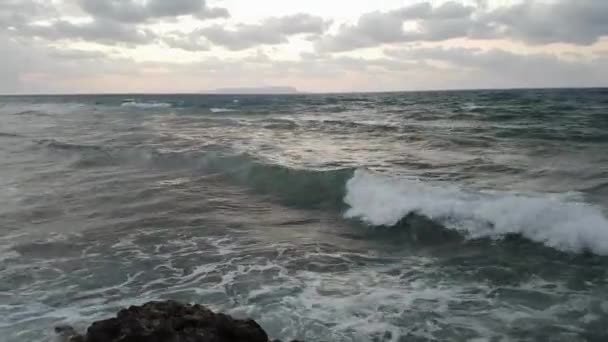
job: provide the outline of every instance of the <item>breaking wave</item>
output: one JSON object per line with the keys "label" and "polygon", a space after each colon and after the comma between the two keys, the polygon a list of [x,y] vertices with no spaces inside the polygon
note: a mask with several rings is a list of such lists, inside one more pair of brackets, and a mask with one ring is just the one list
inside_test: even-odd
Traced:
{"label": "breaking wave", "polygon": [[437,234],[440,238],[475,239],[500,239],[514,235],[566,252],[589,252],[608,256],[608,220],[600,207],[584,202],[580,193],[546,194],[532,194],[492,191],[466,191],[454,185],[437,185],[415,180],[384,176],[362,169],[313,170],[292,168],[267,162],[246,154],[234,154],[218,151],[167,152],[151,149],[108,147],[68,144],[52,140],[38,142],[47,148],[79,154],[79,159],[75,166],[84,167],[111,165],[118,163],[144,163],[161,168],[183,168],[195,170],[206,175],[215,175],[224,180],[248,189],[257,194],[269,195],[285,204],[305,208],[320,208],[344,211],[345,219],[357,219],[370,226],[402,228],[405,220],[422,234]]}
{"label": "breaking wave", "polygon": [[608,254],[608,220],[599,207],[583,202],[577,194],[523,194],[504,192],[467,192],[455,186],[440,186],[427,184],[416,180],[398,179],[380,176],[364,170],[357,170],[347,183],[344,201],[350,207],[345,214],[345,218],[357,218],[372,226],[395,226],[403,219],[413,214],[424,216],[448,229],[457,231],[469,239],[485,238],[499,239],[512,235],[518,235],[525,238],[563,251],[578,252],[588,251],[604,255]]}

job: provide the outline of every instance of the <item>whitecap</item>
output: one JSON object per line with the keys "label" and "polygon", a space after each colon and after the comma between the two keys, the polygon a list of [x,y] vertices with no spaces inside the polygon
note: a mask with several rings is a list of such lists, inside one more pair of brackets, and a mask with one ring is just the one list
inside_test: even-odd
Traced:
{"label": "whitecap", "polygon": [[226,108],[210,108],[209,110],[213,113],[221,113],[230,112],[234,112],[237,110]]}
{"label": "whitecap", "polygon": [[143,109],[162,108],[171,108],[173,104],[161,102],[142,102],[130,101],[126,101],[121,104],[122,107],[126,107]]}
{"label": "whitecap", "polygon": [[413,213],[424,215],[448,228],[461,231],[469,238],[488,238],[499,239],[509,234],[518,234],[528,239],[560,250],[577,252],[588,251],[603,255],[608,255],[608,220],[604,215],[600,207],[584,202],[568,193],[564,194],[529,194],[509,192],[496,192],[467,191],[455,186],[441,186],[416,180],[400,179],[382,176],[363,170],[357,170],[352,178],[348,181],[344,201],[350,208],[344,215],[348,218],[357,218],[371,225],[378,226],[393,226],[408,214]]}

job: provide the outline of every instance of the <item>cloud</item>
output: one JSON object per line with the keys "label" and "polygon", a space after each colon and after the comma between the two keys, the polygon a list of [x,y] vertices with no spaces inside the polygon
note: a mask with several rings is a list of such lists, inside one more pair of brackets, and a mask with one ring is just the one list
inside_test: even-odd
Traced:
{"label": "cloud", "polygon": [[5,93],[15,93],[20,91],[22,87],[19,75],[24,66],[22,57],[28,57],[23,52],[12,40],[4,36],[0,32],[0,54],[2,57],[2,66],[0,69],[0,94]]}
{"label": "cloud", "polygon": [[[465,35],[470,26],[472,13],[474,8],[454,2],[448,2],[433,8],[429,3],[423,2],[387,12],[373,12],[362,15],[355,25],[342,25],[337,34],[322,38],[317,44],[318,51],[336,52],[353,50],[359,48],[372,47],[388,43],[442,40],[459,36]],[[416,29],[404,29],[404,22],[412,22],[416,24]]]}
{"label": "cloud", "polygon": [[137,71],[138,67],[134,62],[127,59],[119,59],[113,58],[99,51],[81,50],[70,49],[69,47],[50,47],[41,41],[23,39],[19,39],[0,33],[0,51],[3,66],[0,70],[0,93],[63,92],[78,92],[82,88],[87,87],[87,81],[103,77],[109,74],[129,74]]}
{"label": "cloud", "polygon": [[215,25],[198,30],[197,32],[208,39],[212,43],[219,45],[231,50],[241,50],[261,45],[274,45],[286,43],[290,35],[305,34],[321,34],[327,29],[329,22],[320,17],[314,16],[307,14],[297,14],[288,16],[267,18],[259,24],[242,24],[238,25],[233,29],[228,29],[220,25]]}
{"label": "cloud", "polygon": [[187,33],[175,31],[163,34],[159,39],[162,43],[171,48],[180,49],[185,51],[194,52],[209,50],[210,45],[207,41],[201,34],[198,30]]}
{"label": "cloud", "polygon": [[385,51],[386,55],[398,60],[422,60],[446,63],[444,73],[461,73],[460,84],[491,88],[496,87],[557,87],[594,86],[607,83],[608,75],[608,58],[600,57],[573,60],[560,58],[559,56],[549,53],[519,54],[499,49],[485,50],[470,48],[439,48],[389,49]]}
{"label": "cloud", "polygon": [[16,27],[21,26],[32,20],[57,15],[57,11],[49,1],[31,0],[0,0],[0,31],[8,29],[10,27]]}
{"label": "cloud", "polygon": [[79,18],[73,21],[61,19],[68,3],[59,1],[55,2],[39,0],[2,0],[0,7],[0,32],[4,29],[6,35],[22,39],[41,38],[49,41],[62,40],[94,42],[107,45],[128,44],[132,45],[152,43],[156,36],[149,29],[142,29],[134,25],[120,23],[103,19]]}
{"label": "cloud", "polygon": [[[271,84],[293,85],[304,90],[326,91],[569,86],[605,86],[608,79],[608,39],[587,47],[608,34],[608,0],[531,0],[500,7],[490,6],[496,2],[482,0],[442,2],[424,1],[392,10],[377,11],[363,14],[352,23],[331,27],[328,18],[302,13],[279,17],[261,18],[255,23],[243,23],[234,18],[193,28],[191,18],[174,18],[187,15],[201,19],[229,16],[226,9],[208,7],[206,1],[130,0],[0,0],[0,54],[3,66],[0,70],[0,92],[183,91],[195,91],[209,88]],[[474,39],[494,39],[493,46],[508,40],[507,49],[515,41],[541,46],[544,53],[521,53],[527,50],[542,51],[538,48],[512,50],[488,50],[489,44]],[[481,48],[448,48],[440,41],[461,37],[467,45]],[[297,36],[315,42],[316,50],[289,43],[291,38]],[[337,54],[333,53],[377,46],[384,46],[371,54]],[[208,51],[200,54],[166,51],[166,46],[191,52]],[[543,46],[555,42],[575,44],[579,46]],[[147,45],[145,49],[131,50],[124,47]],[[75,50],[71,44],[78,42],[94,43],[75,45],[84,50]],[[213,45],[239,52],[221,51]],[[429,41],[433,44],[416,44]]]}
{"label": "cloud", "polygon": [[559,0],[551,1],[529,0],[509,6],[500,7],[489,11],[485,1],[476,1],[477,7],[467,6],[452,0],[434,8],[427,1],[387,12],[374,12],[363,14],[355,25],[342,25],[336,34],[324,37],[316,43],[318,51],[335,52],[348,51],[360,48],[373,47],[385,44],[430,41],[441,41],[454,38],[485,39],[504,39],[522,41],[528,44],[535,45],[554,43],[567,43],[579,45],[589,45],[608,35],[608,1],[600,0]]}
{"label": "cloud", "polygon": [[138,62],[95,51],[43,46],[41,41],[25,43],[4,40],[0,39],[0,51],[3,55],[3,66],[0,81],[0,92],[52,92],[145,91],[196,91],[221,87],[242,86],[258,86],[266,84],[289,84],[304,90],[331,91],[369,90],[380,91],[386,90],[519,87],[574,86],[592,86],[605,85],[608,78],[608,56],[586,59],[580,56],[563,59],[549,53],[519,54],[502,50],[489,50],[457,48],[425,48],[389,49],[385,51],[385,57],[367,58],[308,53],[297,59],[282,59],[257,51],[245,57],[228,56],[224,57],[210,55],[195,62]]}
{"label": "cloud", "polygon": [[88,60],[102,60],[107,59],[108,56],[106,54],[99,51],[82,50],[74,49],[70,49],[48,48],[48,56],[54,58],[58,59],[79,61]]}
{"label": "cloud", "polygon": [[562,0],[551,2],[543,2],[537,0],[524,2],[509,7],[499,8],[479,17],[479,21],[483,24],[494,27],[496,37],[516,39],[531,44],[566,43],[581,45],[587,45],[595,43],[603,36],[608,35],[608,1],[600,0]]}
{"label": "cloud", "polygon": [[152,31],[145,29],[141,29],[132,25],[125,25],[118,23],[97,19],[92,21],[76,23],[64,20],[56,20],[48,24],[33,24],[23,27],[20,33],[25,35],[38,37],[50,40],[78,40],[110,45],[125,44],[132,45],[152,43],[157,37]]}
{"label": "cloud", "polygon": [[93,17],[108,20],[129,23],[140,23],[155,19],[192,15],[199,18],[208,18],[229,17],[228,10],[221,8],[207,8],[205,0],[102,0],[78,0],[82,9]]}

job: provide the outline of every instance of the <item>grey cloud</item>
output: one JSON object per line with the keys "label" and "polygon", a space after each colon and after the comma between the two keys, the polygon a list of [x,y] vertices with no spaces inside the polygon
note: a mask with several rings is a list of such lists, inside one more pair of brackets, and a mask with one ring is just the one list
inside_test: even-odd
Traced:
{"label": "grey cloud", "polygon": [[[73,22],[63,19],[59,19],[70,3],[66,2],[53,2],[44,0],[0,0],[0,33],[3,28],[6,34],[24,39],[35,37],[51,40],[80,40],[112,45],[117,44],[146,44],[154,41],[155,35],[149,30],[141,29],[136,26],[100,19]],[[46,24],[38,24],[36,20],[44,20]],[[96,3],[103,4],[103,0]]]}
{"label": "grey cloud", "polygon": [[[592,86],[605,85],[608,78],[608,56],[603,56],[590,60],[569,58],[564,60],[550,54],[535,54],[521,55],[500,50],[421,48],[387,50],[382,58],[362,58],[306,53],[298,60],[282,60],[258,51],[244,58],[234,58],[205,57],[196,63],[172,62],[137,62],[94,51],[73,50],[68,48],[52,48],[44,45],[42,40],[16,41],[5,38],[0,34],[0,53],[3,57],[4,68],[0,68],[0,92],[66,92],[146,90],[146,80],[152,79],[158,81],[154,89],[165,91],[188,90],[188,79],[196,91],[206,87],[230,86],[236,84],[287,83],[291,80],[331,87],[351,87],[347,88],[328,88],[335,90],[387,90],[410,89],[465,88],[568,86]],[[112,79],[123,80],[133,78],[140,82],[135,85],[113,83],[109,90],[107,83],[97,81]],[[179,78],[179,84],[168,82]],[[151,74],[150,69],[158,71]]]}
{"label": "grey cloud", "polygon": [[[583,45],[593,44],[608,33],[608,1],[600,0],[561,0],[549,1],[531,0],[488,11],[486,0],[476,0],[477,7],[468,6],[452,1],[433,8],[427,1],[388,12],[373,12],[362,15],[355,25],[342,25],[336,34],[324,37],[317,42],[317,49],[321,51],[334,52],[346,51],[385,44],[420,41],[440,41],[458,37],[477,39],[510,39],[523,41],[529,44],[568,43]],[[403,25],[407,22],[415,23],[417,28],[412,30],[403,29]]]}
{"label": "grey cloud", "polygon": [[432,15],[433,9],[430,3],[426,2],[422,2],[415,4],[393,11],[386,13],[390,15],[395,15],[401,19],[404,20],[418,19],[427,18]]}
{"label": "grey cloud", "polygon": [[459,3],[453,2],[447,2],[442,5],[434,9],[432,13],[432,17],[438,19],[447,19],[468,18],[474,12],[474,8],[470,6],[465,6]]}
{"label": "grey cloud", "polygon": [[27,56],[19,47],[16,43],[7,37],[2,35],[0,31],[0,54],[2,57],[2,67],[0,67],[0,94],[15,93],[22,90],[22,85],[20,79],[20,74],[23,69],[25,64],[23,62]]}
{"label": "grey cloud", "polygon": [[561,0],[554,2],[542,2],[537,0],[524,2],[510,7],[500,8],[481,16],[478,20],[484,24],[494,25],[496,36],[521,40],[531,44],[542,44],[562,42],[583,45],[595,43],[600,37],[608,35],[608,1],[602,0]]}
{"label": "grey cloud", "polygon": [[95,20],[83,23],[74,23],[64,20],[57,20],[48,25],[29,25],[23,28],[21,32],[23,34],[39,37],[51,40],[78,40],[94,42],[108,45],[125,44],[135,45],[151,43],[156,39],[156,35],[148,30],[140,29],[134,26],[115,23],[102,20]]}
{"label": "grey cloud", "polygon": [[210,46],[204,37],[196,30],[189,33],[178,32],[174,32],[163,34],[159,40],[167,46],[169,47],[183,50],[193,52],[208,50]]}
{"label": "grey cloud", "polygon": [[[0,54],[3,66],[0,70],[0,93],[65,92],[82,91],[82,89],[74,88],[61,88],[61,84],[68,84],[89,78],[120,73],[125,74],[134,72],[137,68],[134,62],[126,59],[116,59],[98,51],[74,50],[67,47],[49,47],[43,41],[27,39],[18,39],[0,33]],[[86,81],[80,83],[80,86],[86,86]]]}
{"label": "grey cloud", "polygon": [[[388,12],[373,12],[362,15],[355,25],[342,25],[336,35],[325,37],[317,42],[317,48],[321,51],[337,52],[376,46],[381,44],[402,42],[442,40],[466,34],[474,8],[454,2],[448,2],[434,8],[428,3],[420,3]],[[418,24],[418,30],[404,30],[403,23],[412,21]]]}
{"label": "grey cloud", "polygon": [[594,86],[605,84],[608,77],[608,60],[604,58],[569,60],[562,59],[552,54],[543,53],[527,54],[518,54],[498,49],[486,51],[479,49],[457,48],[412,48],[414,49],[386,50],[385,54],[397,60],[428,60],[446,63],[450,66],[446,71],[446,75],[451,70],[456,73],[460,72],[469,79],[461,80],[463,84],[475,84],[479,87],[539,87]]}
{"label": "grey cloud", "polygon": [[196,31],[213,43],[227,48],[231,50],[241,50],[260,45],[274,45],[284,43],[288,41],[288,36],[299,34],[320,34],[324,32],[329,24],[323,18],[306,14],[297,14],[288,16],[273,18],[269,18],[258,24],[242,24],[233,29],[228,29],[223,26],[217,25],[204,28]]}
{"label": "grey cloud", "polygon": [[154,19],[192,15],[201,18],[206,18],[229,17],[228,10],[221,8],[207,8],[205,0],[145,0],[141,1],[133,0],[79,0],[82,9],[88,13],[93,17],[122,22],[139,23]]}
{"label": "grey cloud", "polygon": [[195,17],[202,19],[227,18],[231,16],[228,10],[224,8],[214,7],[204,7],[202,10],[195,14]]}
{"label": "grey cloud", "polygon": [[11,27],[15,28],[24,25],[29,21],[41,18],[46,18],[57,15],[57,12],[53,4],[48,1],[36,0],[0,0],[0,31],[5,30]]}
{"label": "grey cloud", "polygon": [[59,59],[80,61],[85,60],[99,60],[107,58],[107,55],[104,53],[99,51],[81,50],[67,49],[49,48],[48,56]]}

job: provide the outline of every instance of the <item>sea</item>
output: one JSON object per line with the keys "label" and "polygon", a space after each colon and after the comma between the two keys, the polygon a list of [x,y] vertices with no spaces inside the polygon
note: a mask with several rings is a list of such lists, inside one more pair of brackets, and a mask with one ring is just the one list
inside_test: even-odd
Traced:
{"label": "sea", "polygon": [[0,342],[53,341],[53,326],[67,323],[82,331],[93,321],[113,316],[121,307],[168,299],[201,304],[233,316],[254,318],[273,339],[315,341],[608,341],[608,89],[524,89],[351,94],[246,95],[73,95],[0,97]]}

